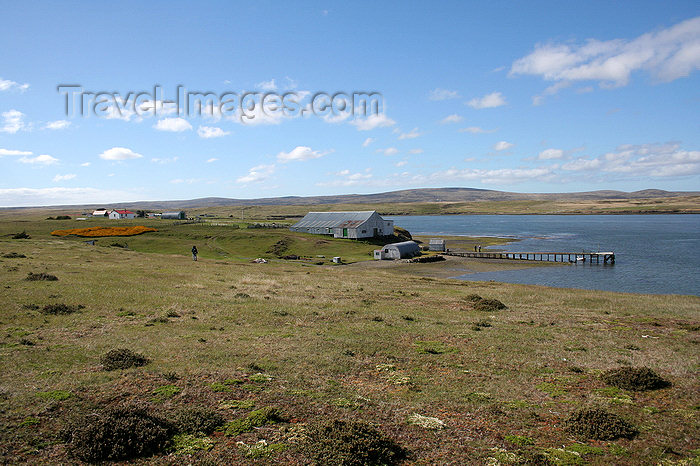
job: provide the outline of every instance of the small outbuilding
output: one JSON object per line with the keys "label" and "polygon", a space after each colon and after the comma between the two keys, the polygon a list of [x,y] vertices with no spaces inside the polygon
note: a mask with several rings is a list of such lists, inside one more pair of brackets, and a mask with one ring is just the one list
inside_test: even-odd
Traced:
{"label": "small outbuilding", "polygon": [[106,209],[98,209],[92,212],[92,217],[108,217],[109,215],[109,211]]}
{"label": "small outbuilding", "polygon": [[413,241],[406,241],[404,242],[394,243],[386,245],[382,249],[374,251],[374,259],[405,259],[412,258],[421,254],[419,245]]}
{"label": "small outbuilding", "polygon": [[434,238],[429,240],[429,249],[430,251],[434,251],[445,252],[446,248],[446,244],[444,239]]}
{"label": "small outbuilding", "polygon": [[186,215],[185,211],[179,211],[177,212],[164,212],[162,213],[160,218],[163,219],[186,220]]}

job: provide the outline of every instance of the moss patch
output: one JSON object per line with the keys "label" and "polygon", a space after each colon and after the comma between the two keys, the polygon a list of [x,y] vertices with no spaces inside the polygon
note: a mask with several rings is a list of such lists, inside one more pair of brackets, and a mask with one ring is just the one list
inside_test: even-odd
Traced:
{"label": "moss patch", "polygon": [[280,411],[274,407],[266,407],[250,412],[246,417],[229,422],[224,427],[223,432],[228,436],[237,436],[243,433],[251,431],[256,427],[261,427],[270,424],[280,422],[282,419],[280,415]]}

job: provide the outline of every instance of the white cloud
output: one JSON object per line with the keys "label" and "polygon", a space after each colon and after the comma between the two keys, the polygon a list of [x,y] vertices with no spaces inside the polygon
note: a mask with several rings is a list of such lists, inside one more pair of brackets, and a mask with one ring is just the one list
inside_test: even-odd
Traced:
{"label": "white cloud", "polygon": [[26,156],[31,155],[34,153],[30,151],[28,151],[12,150],[0,148],[0,157],[5,156]]}
{"label": "white cloud", "polygon": [[46,154],[42,154],[35,157],[31,157],[25,156],[21,157],[18,161],[22,163],[30,164],[47,165],[51,165],[56,163],[60,160],[58,159]]}
{"label": "white cloud", "polygon": [[82,167],[87,167],[91,165],[91,162],[85,162],[79,165]]}
{"label": "white cloud", "polygon": [[332,152],[332,151],[321,152],[312,150],[310,147],[304,146],[296,146],[292,151],[288,152],[282,152],[278,153],[277,157],[278,161],[282,162],[297,161],[303,161],[320,158]]}
{"label": "white cloud", "polygon": [[615,87],[627,85],[633,72],[645,70],[658,80],[667,82],[686,76],[700,68],[700,16],[684,21],[665,29],[644,34],[632,40],[618,39],[604,41],[589,39],[584,44],[574,45],[559,43],[537,44],[533,52],[515,61],[512,65],[510,75],[526,74],[539,76],[548,81],[598,81],[603,87]]}
{"label": "white cloud", "polygon": [[421,134],[418,130],[418,128],[413,128],[410,132],[406,133],[400,133],[398,140],[413,139],[418,137],[422,135]]}
{"label": "white cloud", "polygon": [[253,167],[249,170],[248,174],[240,177],[236,181],[239,183],[247,183],[260,182],[264,181],[270,177],[274,172],[276,168],[274,164],[266,165],[263,164]]}
{"label": "white cloud", "polygon": [[419,148],[415,148],[415,149],[408,150],[410,154],[421,154],[425,151],[424,150]]}
{"label": "white cloud", "polygon": [[474,98],[466,104],[476,109],[493,108],[505,105],[507,104],[506,100],[503,95],[499,92],[494,92],[484,96],[480,98]]}
{"label": "white cloud", "polygon": [[186,179],[174,179],[170,180],[170,183],[175,184],[181,184],[183,183],[188,184],[192,184],[197,183],[203,181],[201,178],[190,178]]}
{"label": "white cloud", "polygon": [[174,117],[172,118],[165,118],[157,122],[154,128],[161,131],[176,132],[181,132],[193,129],[192,126],[188,121],[183,118]]}
{"label": "white cloud", "polygon": [[609,173],[614,173],[618,176],[638,177],[643,176],[656,178],[689,176],[700,174],[700,150],[687,150],[681,149],[678,143],[659,144],[621,145],[616,150],[595,158],[581,158],[575,159],[563,165],[561,169],[569,171],[593,171]]}
{"label": "white cloud", "polygon": [[158,116],[171,115],[177,113],[178,109],[177,104],[174,102],[158,100],[144,100],[138,107],[138,111],[139,115],[146,116],[147,113],[151,116]]}
{"label": "white cloud", "polygon": [[364,184],[374,176],[370,173],[370,169],[366,169],[364,173],[360,172],[353,173],[346,169],[336,173],[335,174],[338,178],[334,180],[321,182],[317,183],[317,186],[322,186],[326,187],[331,186],[352,186]]}
{"label": "white cloud", "polygon": [[560,159],[564,157],[564,151],[560,149],[550,149],[552,148],[541,151],[537,157],[539,160],[543,160]]}
{"label": "white cloud", "polygon": [[434,101],[439,101],[459,98],[460,96],[457,91],[439,88],[437,88],[430,91],[428,98]]}
{"label": "white cloud", "polygon": [[376,151],[377,153],[381,153],[386,156],[390,156],[398,154],[399,150],[394,147],[388,147],[390,148],[382,149],[377,149]]}
{"label": "white cloud", "polygon": [[368,137],[369,138],[366,138],[362,145],[364,147],[368,147],[371,143],[375,142],[375,140],[377,139]]}
{"label": "white cloud", "polygon": [[65,129],[71,125],[71,122],[66,120],[55,120],[57,121],[48,122],[44,127],[44,129],[55,130]]}
{"label": "white cloud", "polygon": [[115,147],[110,149],[103,152],[99,157],[105,160],[119,161],[123,160],[134,159],[144,157],[140,154],[136,153],[131,150],[127,148],[121,147]]}
{"label": "white cloud", "polygon": [[200,126],[197,131],[199,137],[207,139],[212,138],[216,138],[225,136],[231,133],[222,129],[218,127]]}
{"label": "white cloud", "polygon": [[497,151],[501,151],[506,150],[511,148],[515,145],[514,144],[504,141],[498,141],[493,147],[493,149]]}
{"label": "white cloud", "polygon": [[277,90],[277,86],[275,82],[275,79],[272,79],[268,81],[263,81],[261,82],[256,84],[256,87],[264,91],[273,91]]}
{"label": "white cloud", "polygon": [[176,157],[164,158],[153,158],[152,157],[151,162],[161,164],[167,164],[176,162],[179,158],[180,157],[174,156]]}
{"label": "white cloud", "polygon": [[463,117],[457,114],[451,114],[444,118],[440,121],[440,124],[447,124],[458,123],[462,121],[463,121]]}
{"label": "white cloud", "polygon": [[459,129],[459,132],[464,132],[474,134],[481,134],[492,133],[496,131],[497,130],[487,130],[480,127],[472,126],[468,127]]}
{"label": "white cloud", "polygon": [[17,110],[13,109],[2,113],[2,117],[4,121],[2,127],[0,127],[0,132],[6,132],[4,133],[14,134],[21,130],[26,128],[26,124],[24,122],[24,114]]}
{"label": "white cloud", "polygon": [[124,191],[111,191],[85,187],[79,188],[53,187],[51,188],[18,188],[0,189],[0,206],[7,207],[32,206],[62,205],[73,204],[85,204],[86,200],[98,204],[104,203],[109,204],[117,202],[139,201],[142,195]]}
{"label": "white cloud", "polygon": [[212,163],[219,160],[218,158],[211,158],[207,160],[206,163]]}
{"label": "white cloud", "polygon": [[413,181],[419,183],[432,182],[430,183],[453,181],[461,181],[480,182],[484,184],[506,185],[538,180],[545,181],[552,180],[555,176],[551,169],[547,168],[519,168],[497,169],[488,170],[482,169],[463,169],[449,168],[451,169],[436,172],[426,175],[417,175],[412,178]]}
{"label": "white cloud", "polygon": [[406,160],[402,160],[402,161],[397,162],[394,164],[396,167],[400,167],[405,166],[408,162]]}
{"label": "white cloud", "polygon": [[395,121],[389,118],[383,112],[378,114],[373,114],[365,118],[357,118],[349,123],[353,125],[360,131],[364,131],[371,130],[381,127],[389,127],[394,125],[397,123]]}
{"label": "white cloud", "polygon": [[0,78],[0,92],[3,91],[18,90],[22,92],[26,91],[29,87],[29,84],[25,83],[24,84],[20,84],[16,82],[11,80],[7,80]]}
{"label": "white cloud", "polygon": [[53,181],[53,182],[57,182],[69,180],[76,178],[77,174],[68,174],[62,175],[58,174],[54,176]]}

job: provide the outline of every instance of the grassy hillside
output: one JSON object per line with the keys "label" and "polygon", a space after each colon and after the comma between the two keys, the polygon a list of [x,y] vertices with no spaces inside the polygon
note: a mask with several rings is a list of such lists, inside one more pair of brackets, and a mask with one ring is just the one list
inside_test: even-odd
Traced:
{"label": "grassy hillside", "polygon": [[[136,462],[166,464],[306,463],[321,446],[313,441],[314,426],[335,419],[366,421],[409,452],[407,464],[652,464],[689,464],[678,462],[698,456],[698,361],[700,297],[654,296],[422,278],[392,271],[278,261],[254,265],[243,259],[259,255],[289,233],[284,230],[220,230],[228,227],[173,226],[127,240],[129,248],[88,246],[78,240],[50,237],[49,229],[74,226],[75,222],[20,220],[0,224],[0,305],[0,461],[6,463],[75,463],[75,442],[64,433],[86,414],[98,413],[105,407],[138,404],[168,423],[180,419],[183,407],[200,406],[216,411],[228,424],[213,433],[177,437],[178,451],[166,450]],[[577,408],[595,406],[623,417],[639,431],[632,439],[595,440],[567,431],[565,421]],[[606,369],[648,366],[673,384],[667,388],[639,392],[610,386],[599,377]],[[316,238],[293,234],[290,250],[364,257],[366,245],[337,241],[316,245]],[[114,348],[128,348],[150,359],[145,366],[104,372],[101,357]],[[275,406],[280,416],[248,431],[238,429],[251,411]],[[478,310],[473,295],[501,300],[508,309]],[[180,248],[199,241],[204,258],[195,263]],[[26,281],[29,272],[56,275],[57,281]],[[13,240],[6,235],[26,227],[32,239]],[[52,315],[52,309],[75,312]]]}

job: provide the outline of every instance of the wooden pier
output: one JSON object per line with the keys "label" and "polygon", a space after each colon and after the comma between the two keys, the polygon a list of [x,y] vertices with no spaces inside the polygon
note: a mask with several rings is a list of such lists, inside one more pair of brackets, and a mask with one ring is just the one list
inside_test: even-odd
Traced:
{"label": "wooden pier", "polygon": [[488,251],[486,252],[449,252],[443,253],[446,255],[471,258],[496,259],[513,260],[536,261],[576,263],[601,264],[615,264],[615,256],[614,252],[498,252]]}

